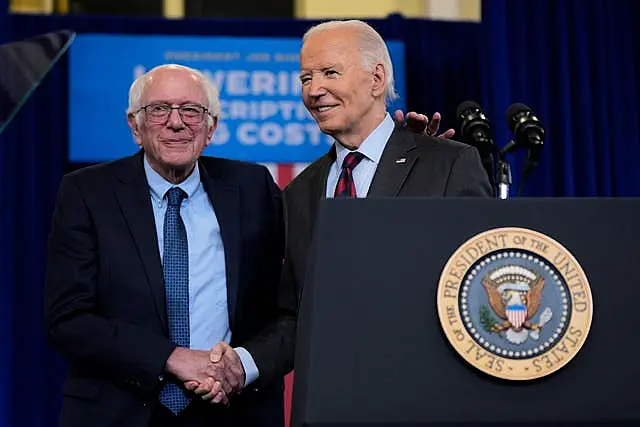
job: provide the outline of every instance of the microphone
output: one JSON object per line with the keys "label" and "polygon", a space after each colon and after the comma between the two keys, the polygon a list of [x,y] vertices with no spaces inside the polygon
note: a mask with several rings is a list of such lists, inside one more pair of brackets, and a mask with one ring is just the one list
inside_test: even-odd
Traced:
{"label": "microphone", "polygon": [[500,154],[502,155],[520,148],[527,150],[527,154],[518,193],[520,195],[523,189],[525,182],[535,167],[537,166],[544,143],[545,137],[544,125],[534,114],[530,107],[524,104],[518,103],[514,103],[507,108],[506,115],[507,126],[513,135],[513,139],[501,150]]}
{"label": "microphone", "polygon": [[545,137],[544,124],[536,117],[530,107],[524,104],[518,103],[514,103],[506,110],[506,116],[507,126],[513,135],[513,139],[501,150],[501,154],[505,154],[520,148],[528,149],[527,162],[531,163],[531,167],[537,166],[544,143]]}
{"label": "microphone", "polygon": [[478,104],[472,101],[464,101],[458,106],[456,114],[461,126],[461,135],[464,142],[475,147],[480,152],[481,158],[485,158],[497,150],[492,137],[491,125],[484,112]]}
{"label": "microphone", "polygon": [[489,178],[491,186],[495,192],[496,182],[494,174],[494,164],[493,153],[497,151],[492,135],[491,125],[484,112],[478,104],[472,101],[464,101],[458,107],[456,112],[461,128],[461,140],[469,145],[475,147],[478,151],[484,168]]}

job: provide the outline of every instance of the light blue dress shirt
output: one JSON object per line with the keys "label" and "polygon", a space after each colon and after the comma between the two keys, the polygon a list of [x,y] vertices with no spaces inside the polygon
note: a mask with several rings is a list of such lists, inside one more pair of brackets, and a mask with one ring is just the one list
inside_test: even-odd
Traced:
{"label": "light blue dress shirt", "polygon": [[[230,342],[231,336],[228,311],[225,254],[219,224],[213,207],[200,179],[199,169],[197,165],[190,176],[178,185],[187,195],[181,205],[181,216],[185,226],[188,243],[189,265],[189,303],[190,349],[209,350],[220,341]],[[144,161],[144,168],[150,190],[160,254],[163,258],[164,217],[167,207],[166,192],[175,185],[166,180],[151,167],[145,154]],[[245,369],[245,386],[258,377],[258,370],[252,357],[244,348],[235,348]]]}
{"label": "light blue dress shirt", "polygon": [[[364,141],[357,150],[365,156],[353,171],[353,178],[356,189],[357,197],[362,198],[367,196],[372,181],[376,170],[387,142],[393,131],[395,126],[392,117],[387,113],[384,119]],[[336,141],[336,160],[331,166],[327,180],[326,193],[327,198],[333,197],[342,168],[342,164],[346,155],[351,151]]]}

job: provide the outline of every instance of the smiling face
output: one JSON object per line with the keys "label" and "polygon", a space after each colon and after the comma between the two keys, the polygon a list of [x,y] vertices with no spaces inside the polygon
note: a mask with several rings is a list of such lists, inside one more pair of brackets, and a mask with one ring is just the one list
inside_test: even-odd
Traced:
{"label": "smiling face", "polygon": [[375,64],[369,69],[365,67],[358,37],[358,29],[350,27],[344,27],[325,30],[310,35],[304,43],[300,54],[302,91],[303,102],[324,133],[332,136],[346,146],[357,147],[375,128],[384,118],[385,112],[384,93],[385,73],[383,64]]}
{"label": "smiling face", "polygon": [[[217,123],[217,119],[207,120],[208,114],[204,114],[202,120],[196,123],[185,124],[177,109],[173,109],[165,122],[152,119],[149,106],[146,110],[128,113],[128,121],[137,144],[144,149],[151,167],[167,180],[174,182],[178,182],[186,178],[191,172],[204,149],[210,142]],[[175,68],[161,68],[151,73],[142,93],[140,107],[165,104],[175,107],[189,105],[206,108],[208,104],[207,94],[204,86],[200,79],[188,70]]]}

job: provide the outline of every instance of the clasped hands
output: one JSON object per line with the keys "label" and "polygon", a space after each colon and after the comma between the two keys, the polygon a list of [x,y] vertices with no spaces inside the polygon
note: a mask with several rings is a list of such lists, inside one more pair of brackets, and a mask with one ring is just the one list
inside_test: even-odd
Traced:
{"label": "clasped hands", "polygon": [[177,347],[166,362],[166,370],[183,383],[185,388],[191,391],[206,402],[228,404],[230,396],[241,392],[244,386],[245,374],[240,358],[234,349],[225,342],[220,342],[209,351],[189,349]]}

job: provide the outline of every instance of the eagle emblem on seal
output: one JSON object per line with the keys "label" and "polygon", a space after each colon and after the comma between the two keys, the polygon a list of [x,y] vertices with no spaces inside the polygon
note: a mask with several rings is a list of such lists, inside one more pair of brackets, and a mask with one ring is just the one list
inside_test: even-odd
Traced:
{"label": "eagle emblem on seal", "polygon": [[524,343],[529,339],[538,340],[540,336],[540,331],[553,315],[552,310],[548,307],[543,310],[535,322],[534,321],[541,305],[542,293],[545,283],[544,278],[533,271],[520,265],[510,264],[488,272],[482,279],[482,284],[487,294],[491,310],[500,320],[495,319],[485,305],[480,308],[480,316],[484,329],[488,332],[497,333],[509,342],[516,345]]}

